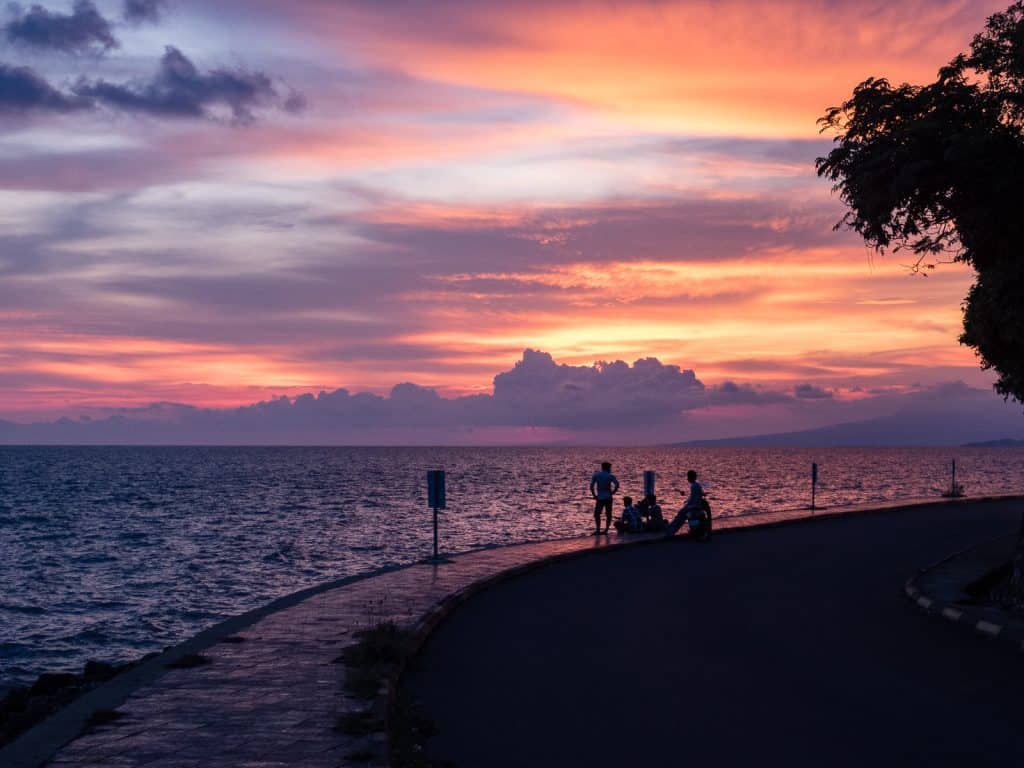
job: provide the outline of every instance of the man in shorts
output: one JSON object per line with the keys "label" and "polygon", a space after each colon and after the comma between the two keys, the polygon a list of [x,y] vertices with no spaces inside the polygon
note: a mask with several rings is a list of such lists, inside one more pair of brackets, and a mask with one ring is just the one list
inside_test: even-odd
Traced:
{"label": "man in shorts", "polygon": [[617,479],[611,472],[611,464],[603,461],[600,471],[595,472],[590,483],[590,491],[595,500],[595,507],[594,514],[596,530],[595,535],[601,534],[601,513],[604,509],[606,522],[604,533],[608,533],[612,519],[612,508],[613,496],[619,488],[619,483]]}

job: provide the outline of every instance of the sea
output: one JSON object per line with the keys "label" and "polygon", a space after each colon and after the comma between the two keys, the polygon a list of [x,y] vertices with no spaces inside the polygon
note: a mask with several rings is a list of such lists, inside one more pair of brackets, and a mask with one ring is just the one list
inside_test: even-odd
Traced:
{"label": "sea", "polygon": [[737,516],[754,523],[761,512],[809,515],[812,461],[820,467],[816,503],[825,507],[939,497],[950,485],[953,460],[967,496],[1024,492],[1024,448],[592,448],[0,447],[0,690],[29,683],[42,672],[80,671],[88,659],[122,663],[185,639],[218,622],[303,588],[389,566],[413,563],[431,554],[433,512],[427,507],[426,472],[438,468],[446,471],[447,508],[440,513],[441,550],[451,552],[588,534],[594,525],[588,481],[603,459],[611,462],[625,494],[641,497],[644,470],[657,472],[657,493],[668,511],[678,508],[687,469],[695,468],[708,488],[716,516]]}

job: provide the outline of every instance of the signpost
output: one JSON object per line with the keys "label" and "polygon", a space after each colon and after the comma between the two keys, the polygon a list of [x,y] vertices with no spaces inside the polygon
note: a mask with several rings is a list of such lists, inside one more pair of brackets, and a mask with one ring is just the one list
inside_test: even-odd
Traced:
{"label": "signpost", "polygon": [[643,489],[645,498],[655,495],[655,488],[656,472],[648,470],[643,473]]}
{"label": "signpost", "polygon": [[948,491],[943,492],[942,496],[945,498],[959,498],[964,495],[963,488],[957,483],[956,476],[956,459],[952,459],[951,464],[952,475],[951,478],[951,483]]}
{"label": "signpost", "polygon": [[816,507],[816,486],[818,479],[818,466],[816,462],[812,462],[812,469],[811,473],[812,481],[812,499],[811,508],[812,514]]}
{"label": "signpost", "polygon": [[428,506],[433,509],[433,557],[435,561],[439,560],[438,535],[438,509],[446,509],[445,472],[441,470],[430,470],[427,474],[428,498]]}

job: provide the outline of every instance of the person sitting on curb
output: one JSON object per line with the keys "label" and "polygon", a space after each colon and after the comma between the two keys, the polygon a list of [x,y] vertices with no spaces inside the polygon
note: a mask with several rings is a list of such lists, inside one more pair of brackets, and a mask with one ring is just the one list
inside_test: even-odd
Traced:
{"label": "person sitting on curb", "polygon": [[657,502],[657,498],[654,493],[644,497],[637,506],[637,510],[641,518],[644,530],[654,532],[659,531],[663,531],[666,525],[661,507]]}
{"label": "person sitting on curb", "polygon": [[640,515],[637,509],[633,504],[632,497],[626,495],[623,499],[624,507],[621,520],[622,526],[618,529],[622,532],[638,532],[642,530],[642,525]]}

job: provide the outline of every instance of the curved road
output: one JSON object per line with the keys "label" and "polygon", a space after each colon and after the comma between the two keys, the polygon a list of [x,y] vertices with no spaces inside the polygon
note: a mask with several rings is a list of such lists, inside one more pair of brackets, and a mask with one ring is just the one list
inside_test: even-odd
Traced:
{"label": "curved road", "polygon": [[470,600],[437,630],[411,668],[406,684],[439,728],[427,751],[462,768],[716,765],[721,766],[1024,765],[1024,657],[1014,649],[923,614],[903,596],[903,583],[913,571],[968,545],[1014,530],[1019,520],[1019,504],[991,503],[859,516],[721,535],[710,546],[678,541],[670,545],[630,548],[552,565],[497,586]]}

